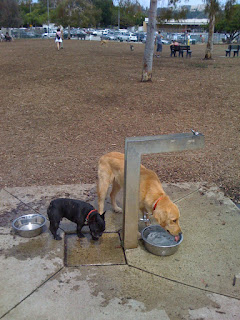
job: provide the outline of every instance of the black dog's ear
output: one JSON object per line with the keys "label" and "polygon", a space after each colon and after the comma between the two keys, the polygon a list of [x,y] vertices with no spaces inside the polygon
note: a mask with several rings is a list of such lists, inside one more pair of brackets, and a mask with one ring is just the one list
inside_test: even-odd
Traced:
{"label": "black dog's ear", "polygon": [[101,215],[100,215],[105,222],[105,215],[106,211]]}

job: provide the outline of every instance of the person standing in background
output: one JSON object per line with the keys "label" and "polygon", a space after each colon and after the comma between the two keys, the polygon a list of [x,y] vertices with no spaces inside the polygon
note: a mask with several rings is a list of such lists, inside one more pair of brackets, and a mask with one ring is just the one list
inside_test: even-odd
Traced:
{"label": "person standing in background", "polygon": [[154,56],[159,57],[160,57],[160,55],[162,51],[162,38],[163,38],[160,32],[160,30],[157,35],[155,40],[155,44],[157,45],[156,51],[156,55]]}

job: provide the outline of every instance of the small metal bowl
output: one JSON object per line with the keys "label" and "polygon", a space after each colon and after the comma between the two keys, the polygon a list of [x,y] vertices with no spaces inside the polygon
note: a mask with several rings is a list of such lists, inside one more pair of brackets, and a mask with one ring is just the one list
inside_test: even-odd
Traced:
{"label": "small metal bowl", "polygon": [[160,226],[158,225],[152,225],[147,227],[142,230],[142,238],[146,249],[150,252],[156,255],[161,256],[168,256],[173,254],[177,251],[180,244],[183,240],[183,236],[184,235],[180,234],[180,238],[177,242],[174,240],[174,236],[170,235],[167,231]]}
{"label": "small metal bowl", "polygon": [[42,233],[43,232],[43,228],[46,222],[46,218],[42,215],[38,214],[30,214],[28,215],[24,215],[17,218],[13,221],[12,226],[15,233],[23,237],[25,237],[29,238],[34,237]]}

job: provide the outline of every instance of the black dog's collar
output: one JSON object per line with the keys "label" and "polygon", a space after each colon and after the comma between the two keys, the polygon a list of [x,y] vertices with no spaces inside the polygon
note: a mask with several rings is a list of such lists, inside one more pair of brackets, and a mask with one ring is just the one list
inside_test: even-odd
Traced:
{"label": "black dog's collar", "polygon": [[91,213],[96,212],[98,211],[95,209],[93,210],[91,210],[88,214],[86,218],[86,222],[88,223],[89,219]]}

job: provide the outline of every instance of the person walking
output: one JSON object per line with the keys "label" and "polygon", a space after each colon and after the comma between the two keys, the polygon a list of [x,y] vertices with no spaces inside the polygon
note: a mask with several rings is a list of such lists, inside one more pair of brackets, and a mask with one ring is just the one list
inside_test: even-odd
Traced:
{"label": "person walking", "polygon": [[57,44],[57,48],[59,52],[60,46],[60,45],[62,42],[62,40],[60,28],[58,28],[56,33],[55,42]]}
{"label": "person walking", "polygon": [[160,30],[157,35],[155,40],[155,44],[157,45],[156,51],[156,55],[154,56],[159,57],[160,57],[160,55],[162,51],[162,38],[163,38],[160,32]]}

